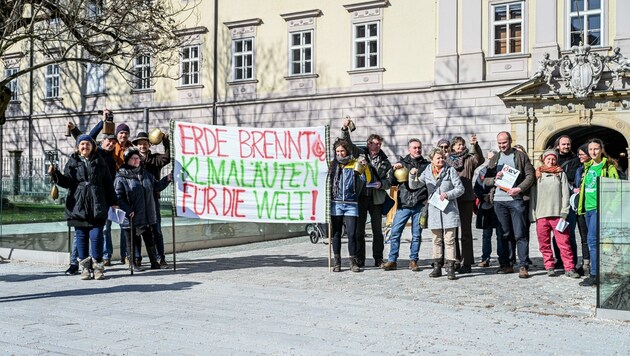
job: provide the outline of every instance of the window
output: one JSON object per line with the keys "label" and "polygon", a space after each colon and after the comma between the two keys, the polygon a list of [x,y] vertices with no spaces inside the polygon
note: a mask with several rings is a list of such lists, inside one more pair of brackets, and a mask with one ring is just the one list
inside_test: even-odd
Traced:
{"label": "window", "polygon": [[602,18],[602,0],[568,0],[570,9],[569,18],[569,47],[578,45],[581,43],[593,46],[602,46],[603,23]]}
{"label": "window", "polygon": [[[16,78],[9,82],[8,86],[12,93],[10,100],[13,101],[17,101],[18,99],[18,79]],[[18,68],[6,68],[4,71],[4,77],[6,78],[18,72]]]}
{"label": "window", "polygon": [[104,0],[88,0],[87,3],[87,17],[91,19],[97,18],[102,16],[103,12]]}
{"label": "window", "polygon": [[312,64],[313,36],[313,31],[303,31],[301,32],[294,32],[290,33],[290,46],[289,50],[290,60],[290,75],[297,75],[312,74],[313,72]]}
{"label": "window", "polygon": [[492,37],[493,49],[492,53],[495,55],[523,53],[522,44],[523,46],[523,1],[493,5],[491,14],[492,18]]}
{"label": "window", "polygon": [[148,55],[138,55],[135,60],[135,88],[140,90],[145,89],[149,89],[152,87],[151,80],[151,57]]}
{"label": "window", "polygon": [[181,54],[181,84],[182,86],[199,84],[199,67],[200,69],[199,60],[200,60],[199,53],[200,47],[197,45],[183,48]]}
{"label": "window", "polygon": [[354,40],[353,52],[353,69],[379,68],[379,22],[371,22],[373,23],[355,24],[353,36]]}
{"label": "window", "polygon": [[243,39],[239,39],[233,40],[233,57],[232,61],[233,73],[233,80],[248,80],[254,78],[253,70],[254,66],[253,38],[247,38]]}
{"label": "window", "polygon": [[45,83],[45,98],[58,98],[60,94],[60,71],[59,64],[50,64],[46,66]]}
{"label": "window", "polygon": [[99,94],[105,92],[104,81],[104,72],[102,64],[92,63],[88,63],[87,70],[87,87],[86,94]]}

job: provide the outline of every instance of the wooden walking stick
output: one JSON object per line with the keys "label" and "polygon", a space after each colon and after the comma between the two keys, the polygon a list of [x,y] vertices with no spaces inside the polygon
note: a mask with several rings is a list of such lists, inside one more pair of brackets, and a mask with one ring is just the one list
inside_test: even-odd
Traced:
{"label": "wooden walking stick", "polygon": [[133,277],[134,271],[133,273],[134,267],[134,259],[135,253],[133,244],[134,232],[133,217],[129,217],[130,225],[130,231],[129,235],[127,239],[128,251],[128,256],[127,258],[129,262],[130,275],[132,275]]}
{"label": "wooden walking stick", "polygon": [[331,257],[331,251],[332,247],[331,238],[331,224],[330,222],[326,225],[328,225],[327,234],[328,232],[328,262],[329,272],[332,272]]}

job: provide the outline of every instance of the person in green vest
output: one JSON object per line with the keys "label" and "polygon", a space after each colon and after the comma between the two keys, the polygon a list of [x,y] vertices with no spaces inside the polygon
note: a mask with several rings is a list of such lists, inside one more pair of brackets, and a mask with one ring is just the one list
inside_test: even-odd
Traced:
{"label": "person in green vest", "polygon": [[590,276],[582,281],[579,285],[586,286],[593,286],[597,285],[597,226],[597,214],[598,206],[597,191],[598,177],[606,177],[615,179],[619,179],[617,163],[606,154],[603,142],[599,139],[592,139],[587,142],[588,146],[588,153],[592,160],[584,163],[584,178],[580,187],[580,193],[578,207],[578,214],[585,215],[588,231],[587,240],[589,252],[591,260],[590,271]]}

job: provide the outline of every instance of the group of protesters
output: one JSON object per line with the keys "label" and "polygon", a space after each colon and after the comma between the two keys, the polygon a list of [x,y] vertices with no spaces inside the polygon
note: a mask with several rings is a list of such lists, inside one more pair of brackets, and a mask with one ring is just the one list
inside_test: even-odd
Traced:
{"label": "group of protesters", "polygon": [[49,171],[52,181],[61,187],[68,189],[65,207],[65,215],[68,225],[74,228],[74,241],[70,258],[70,266],[65,273],[69,275],[80,273],[83,280],[95,279],[100,280],[105,278],[105,267],[112,265],[113,248],[112,239],[112,217],[117,209],[124,211],[124,220],[119,222],[121,227],[120,244],[121,263],[136,271],[142,271],[141,239],[144,240],[151,269],[169,268],[165,256],[160,213],[159,192],[167,187],[172,179],[172,173],[160,178],[160,171],[171,161],[169,136],[165,133],[161,143],[164,147],[164,153],[154,153],[150,151],[151,144],[147,132],[140,132],[130,141],[130,127],[124,123],[117,125],[114,133],[104,132],[98,145],[96,140],[107,121],[111,121],[113,115],[105,108],[102,120],[87,134],[82,133],[73,122],[68,122],[68,129],[76,140],[76,150],[70,156],[62,172],[51,164]]}
{"label": "group of protesters", "polygon": [[[422,270],[418,263],[422,228],[428,228],[432,235],[432,270],[428,277],[440,278],[444,267],[448,279],[455,280],[458,274],[471,273],[473,265],[483,268],[489,267],[492,248],[492,234],[496,231],[496,248],[499,266],[496,272],[503,275],[518,272],[519,278],[529,278],[530,261],[529,250],[530,224],[534,223],[547,276],[555,276],[558,271],[571,278],[587,277],[579,285],[592,286],[597,284],[597,177],[620,178],[617,162],[608,156],[601,140],[592,138],[573,154],[571,137],[564,135],[559,137],[553,146],[543,152],[535,169],[522,145],[514,145],[510,133],[504,131],[497,134],[497,151],[488,152],[486,160],[474,134],[468,144],[462,136],[440,140],[428,154],[428,160],[423,156],[422,142],[414,137],[408,141],[408,153],[392,164],[382,149],[383,138],[375,133],[368,136],[366,148],[358,147],[349,136],[355,124],[347,117],[343,122],[340,134],[334,144],[334,157],[330,171],[331,221],[332,226],[333,272],[342,272],[341,253],[341,239],[344,223],[347,234],[350,271],[361,272],[366,265],[366,246],[365,241],[367,214],[370,213],[373,237],[372,250],[374,265],[388,271],[397,270],[402,232],[411,218],[411,239],[408,269],[415,272]],[[382,217],[390,187],[397,187],[396,210],[391,227],[389,256],[385,261]],[[476,213],[475,227],[482,230],[482,256],[476,264],[473,251],[472,220]],[[581,238],[582,261],[578,261],[576,225]]]}

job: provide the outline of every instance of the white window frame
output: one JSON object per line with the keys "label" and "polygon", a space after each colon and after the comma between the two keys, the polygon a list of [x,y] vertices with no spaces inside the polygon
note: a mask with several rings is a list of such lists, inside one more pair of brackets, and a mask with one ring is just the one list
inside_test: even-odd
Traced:
{"label": "white window frame", "polygon": [[180,84],[182,86],[191,86],[200,84],[200,79],[201,73],[200,69],[201,55],[200,51],[201,51],[200,45],[191,45],[182,48],[180,55],[180,71],[181,75]]}
{"label": "white window frame", "polygon": [[86,94],[90,95],[95,94],[101,94],[105,92],[105,77],[104,68],[103,64],[94,63],[90,62],[87,66],[86,73]]}
{"label": "white window frame", "polygon": [[[526,49],[525,42],[526,44],[525,29],[526,24],[525,17],[526,5],[524,1],[512,1],[510,2],[505,2],[493,4],[490,5],[490,52],[492,57],[501,56],[520,54],[526,53]],[[518,19],[509,19],[497,21],[494,20],[495,9],[501,7],[506,7],[506,13],[509,17],[509,8],[514,5],[520,5],[521,11],[521,17]],[[510,52],[510,26],[519,24],[521,25],[521,34],[520,38],[521,42],[521,50],[518,52]],[[496,53],[496,45],[495,40],[496,26],[506,25],[506,53]]]}
{"label": "white window frame", "polygon": [[[380,68],[381,64],[380,46],[381,44],[380,38],[381,34],[381,21],[369,21],[371,22],[353,23],[352,36],[352,66],[353,70],[359,70]],[[366,37],[358,38],[357,36],[359,27],[363,27],[365,30]],[[369,35],[369,26],[376,24],[376,36]],[[363,44],[365,47],[365,54],[358,54],[357,48],[359,44]],[[376,41],[376,52],[370,52],[370,43]],[[376,65],[370,65],[370,58],[372,55],[376,55]],[[364,66],[358,66],[358,60],[360,57],[364,57]]]}
{"label": "white window frame", "polygon": [[[297,31],[289,32],[289,46],[288,50],[289,66],[289,76],[308,75],[315,73],[314,66],[314,32],[311,28],[310,30]],[[297,45],[293,43],[293,39],[294,35],[299,35],[300,41]],[[310,43],[306,44],[304,43],[306,34],[310,34]],[[310,50],[310,60],[305,60],[306,52]],[[300,69],[299,72],[294,71],[294,64],[298,64]],[[307,63],[310,65],[310,70],[305,70]],[[294,54],[297,50],[299,58],[295,58]]]}
{"label": "white window frame", "polygon": [[[10,100],[13,101],[18,101],[19,93],[19,85],[18,78],[14,78],[9,82],[8,86],[9,88],[12,92]],[[7,78],[12,75],[18,72],[20,68],[16,67],[9,67],[4,69],[4,77]]]}
{"label": "white window frame", "polygon": [[[588,32],[588,17],[594,15],[599,15],[600,21],[600,26],[599,28],[600,36],[599,35],[600,43],[596,45],[589,45],[593,47],[603,47],[605,43],[607,29],[605,16],[606,0],[600,0],[600,8],[591,10],[580,10],[579,15],[582,19],[582,38],[587,38]],[[569,50],[572,46],[578,44],[572,44],[571,27],[572,18],[578,17],[578,11],[571,11],[571,7],[574,0],[566,0],[566,11],[567,15],[565,33],[566,31],[566,46]],[[584,0],[584,7],[587,8],[590,0]],[[585,42],[584,45],[589,44]]]}
{"label": "white window frame", "polygon": [[57,63],[46,65],[45,70],[45,98],[49,99],[60,98],[60,88],[61,84],[60,71],[60,65]]}
{"label": "white window frame", "polygon": [[138,54],[134,61],[134,67],[135,79],[134,81],[136,90],[145,90],[152,89],[151,74],[152,70],[151,65],[151,56],[147,54]]}
{"label": "white window frame", "polygon": [[[232,39],[232,81],[241,81],[252,80],[256,78],[255,69],[255,37],[245,37],[247,38]],[[251,42],[251,48],[249,51],[244,49],[247,42]],[[242,43],[242,51],[237,51],[237,44]],[[237,61],[240,57],[242,60],[242,66],[237,66]],[[247,65],[247,58],[251,58],[251,64]],[[251,69],[250,75],[248,75],[248,69]],[[240,72],[240,78],[237,76]]]}

